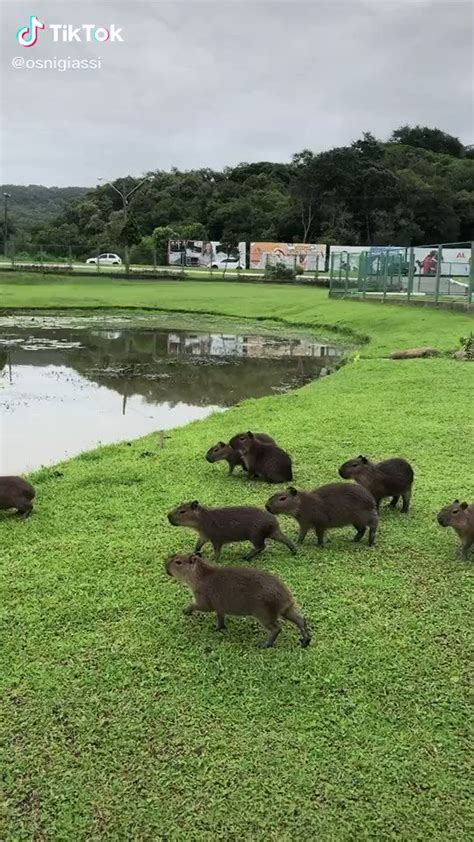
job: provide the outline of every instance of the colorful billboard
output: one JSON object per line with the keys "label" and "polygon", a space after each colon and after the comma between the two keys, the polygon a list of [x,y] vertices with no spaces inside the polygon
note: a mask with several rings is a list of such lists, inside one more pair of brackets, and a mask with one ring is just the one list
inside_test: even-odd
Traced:
{"label": "colorful billboard", "polygon": [[250,269],[264,269],[269,265],[281,263],[294,268],[300,267],[304,271],[324,270],[326,257],[326,244],[265,242],[251,242],[250,247]]}
{"label": "colorful billboard", "polygon": [[246,242],[238,242],[234,248],[229,249],[218,241],[170,240],[168,244],[168,261],[169,265],[191,266],[235,270],[246,268]]}

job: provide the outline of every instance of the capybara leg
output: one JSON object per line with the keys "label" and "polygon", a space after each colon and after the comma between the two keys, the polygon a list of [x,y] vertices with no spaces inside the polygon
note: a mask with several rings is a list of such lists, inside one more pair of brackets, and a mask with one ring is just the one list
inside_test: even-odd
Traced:
{"label": "capybara leg", "polygon": [[293,554],[296,554],[297,550],[292,540],[287,536],[279,529],[273,533],[271,537],[276,541],[281,543],[287,546]]}
{"label": "capybara leg", "polygon": [[202,548],[207,542],[207,538],[203,537],[204,536],[199,536],[195,546],[195,550],[193,550],[197,553],[199,553]]}
{"label": "capybara leg", "polygon": [[260,643],[261,648],[272,648],[277,638],[281,631],[281,625],[276,619],[275,621],[265,624],[269,631],[269,635],[267,639],[261,644]]}
{"label": "capybara leg", "polygon": [[309,529],[309,525],[307,524],[301,524],[300,522],[299,528],[298,543],[303,543]]}
{"label": "capybara leg", "polygon": [[325,546],[324,545],[324,536],[325,532],[324,528],[320,527],[315,527],[315,530],[317,538],[317,543],[319,547]]}
{"label": "capybara leg", "polygon": [[300,630],[302,635],[300,641],[301,645],[304,647],[308,646],[311,640],[306,619],[296,611],[295,607],[291,607],[281,614],[283,617],[296,625]]}
{"label": "capybara leg", "polygon": [[235,467],[236,466],[230,463],[229,464],[229,468],[228,475],[232,475]]}
{"label": "capybara leg", "polygon": [[223,614],[217,613],[216,615],[217,619],[216,628],[217,631],[221,631],[226,629],[225,619],[225,615]]}
{"label": "capybara leg", "polygon": [[360,542],[364,535],[366,531],[366,527],[364,526],[359,526],[355,524],[353,524],[355,529],[357,530],[356,536],[354,538],[354,542]]}
{"label": "capybara leg", "polygon": [[191,602],[183,609],[183,613],[187,616],[191,615],[196,609],[197,611],[197,606],[195,603]]}
{"label": "capybara leg", "polygon": [[399,495],[394,495],[396,496],[393,496],[390,502],[390,506],[391,508],[395,508],[399,500]]}
{"label": "capybara leg", "polygon": [[469,538],[463,544],[461,550],[461,557],[462,559],[467,561],[469,557],[469,551],[474,542],[473,540]]}
{"label": "capybara leg", "polygon": [[249,553],[244,556],[244,559],[249,560],[253,559],[255,557],[262,552],[265,548],[265,541],[264,541],[260,544],[254,544],[254,548]]}
{"label": "capybara leg", "polygon": [[214,556],[214,561],[218,561],[220,559],[222,547],[222,544],[214,543],[213,542]]}
{"label": "capybara leg", "polygon": [[368,542],[369,546],[373,546],[374,544],[378,526],[377,522],[369,527],[369,537]]}
{"label": "capybara leg", "polygon": [[28,502],[24,502],[17,507],[16,515],[22,519],[26,519],[33,511],[33,507],[32,503]]}
{"label": "capybara leg", "polygon": [[410,489],[402,494],[403,503],[401,511],[405,513],[408,513],[411,497],[411,489]]}

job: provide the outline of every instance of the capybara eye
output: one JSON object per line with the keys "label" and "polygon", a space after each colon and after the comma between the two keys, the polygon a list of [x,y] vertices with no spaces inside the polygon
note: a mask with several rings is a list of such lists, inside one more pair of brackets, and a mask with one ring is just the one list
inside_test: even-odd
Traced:
{"label": "capybara eye", "polygon": [[177,566],[181,566],[182,562],[178,560],[177,559],[176,564]]}
{"label": "capybara eye", "polygon": [[186,509],[183,509],[179,510],[179,513],[182,514],[186,513]]}
{"label": "capybara eye", "polygon": [[281,500],[279,501],[285,501],[286,497],[285,496],[281,496],[279,499]]}

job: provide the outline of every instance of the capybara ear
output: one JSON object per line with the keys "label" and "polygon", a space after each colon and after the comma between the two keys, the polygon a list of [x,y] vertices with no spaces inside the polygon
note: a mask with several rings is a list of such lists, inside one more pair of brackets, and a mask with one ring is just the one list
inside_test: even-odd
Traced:
{"label": "capybara ear", "polygon": [[254,437],[253,433],[250,430],[249,432],[248,430],[247,435],[249,439],[253,439]]}
{"label": "capybara ear", "polygon": [[191,509],[195,510],[196,509],[198,508],[199,504],[197,500],[193,500],[191,504]]}
{"label": "capybara ear", "polygon": [[189,558],[189,561],[191,565],[194,565],[197,561],[201,560],[201,554],[196,552],[197,553],[193,553]]}
{"label": "capybara ear", "polygon": [[219,441],[218,444],[220,447],[225,447],[226,445],[226,443],[222,441]]}
{"label": "capybara ear", "polygon": [[459,504],[460,500],[459,502],[459,499],[455,499],[453,502],[453,504]]}
{"label": "capybara ear", "polygon": [[461,508],[464,510],[468,508],[468,503],[466,502],[462,502],[461,504]]}
{"label": "capybara ear", "polygon": [[363,463],[366,464],[368,463],[368,461],[367,457],[363,456],[360,457]]}
{"label": "capybara ear", "polygon": [[296,488],[292,486],[291,488],[290,486],[288,490],[291,496],[296,496],[297,494],[298,493]]}

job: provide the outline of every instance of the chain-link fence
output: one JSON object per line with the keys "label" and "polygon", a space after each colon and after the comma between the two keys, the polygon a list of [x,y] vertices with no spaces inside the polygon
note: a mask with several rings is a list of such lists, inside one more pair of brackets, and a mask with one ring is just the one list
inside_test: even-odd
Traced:
{"label": "chain-link fence", "polygon": [[472,304],[474,289],[474,275],[471,257],[474,246],[470,243],[449,243],[408,248],[386,247],[376,247],[356,253],[342,252],[330,256],[330,297],[352,296],[385,300],[392,298],[409,301],[417,299],[438,302],[446,300],[457,300]]}

